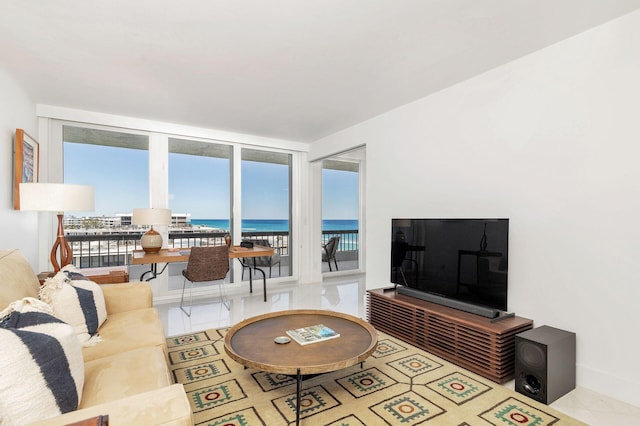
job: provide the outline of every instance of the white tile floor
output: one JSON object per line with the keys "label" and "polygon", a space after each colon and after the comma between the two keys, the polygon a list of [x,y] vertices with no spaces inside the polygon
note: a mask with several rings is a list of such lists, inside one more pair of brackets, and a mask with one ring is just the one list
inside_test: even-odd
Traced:
{"label": "white tile floor", "polygon": [[[294,282],[282,283],[268,283],[267,303],[263,301],[262,289],[259,285],[253,294],[248,294],[248,287],[234,292],[229,291],[227,297],[230,304],[230,310],[226,309],[218,298],[198,300],[194,301],[191,318],[184,314],[180,309],[178,303],[161,304],[157,305],[167,336],[173,336],[206,329],[230,326],[247,318],[264,313],[292,309],[324,309],[338,311],[365,318],[365,275],[356,275],[328,278],[322,283],[300,285]],[[628,425],[640,425],[640,408],[613,399],[588,389],[578,387],[549,406],[593,426]],[[514,386],[512,381],[504,385],[512,390]]]}

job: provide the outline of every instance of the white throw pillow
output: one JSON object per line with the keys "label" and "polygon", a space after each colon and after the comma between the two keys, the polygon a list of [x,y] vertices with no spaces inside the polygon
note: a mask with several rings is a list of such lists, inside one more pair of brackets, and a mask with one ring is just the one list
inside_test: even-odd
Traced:
{"label": "white throw pillow", "polygon": [[70,276],[76,278],[83,276],[67,267],[51,278],[47,278],[40,291],[40,299],[53,307],[54,316],[73,326],[80,341],[85,346],[91,346],[101,341],[97,330],[107,318],[106,307],[103,294],[99,285],[92,281],[86,279],[70,279]]}
{"label": "white throw pillow", "polygon": [[40,312],[47,313],[53,316],[53,308],[48,304],[44,302],[34,298],[30,297],[25,297],[9,304],[7,308],[0,312],[0,319],[5,319],[5,317],[9,316],[12,312],[16,311],[24,313],[25,312]]}
{"label": "white throw pillow", "polygon": [[81,346],[72,327],[49,314],[34,310],[31,301],[21,306],[29,308],[24,312],[13,311],[0,320],[0,424],[5,425],[22,425],[56,416],[77,409],[80,402],[84,380],[84,365]]}

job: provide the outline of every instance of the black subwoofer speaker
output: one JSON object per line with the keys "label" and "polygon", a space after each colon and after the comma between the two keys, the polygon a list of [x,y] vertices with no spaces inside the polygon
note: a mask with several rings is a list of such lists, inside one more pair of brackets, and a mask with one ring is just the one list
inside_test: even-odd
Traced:
{"label": "black subwoofer speaker", "polygon": [[543,326],[515,335],[516,358],[515,363],[515,390],[520,393],[545,404],[549,404],[575,388],[576,354],[576,337],[574,333],[547,326]]}

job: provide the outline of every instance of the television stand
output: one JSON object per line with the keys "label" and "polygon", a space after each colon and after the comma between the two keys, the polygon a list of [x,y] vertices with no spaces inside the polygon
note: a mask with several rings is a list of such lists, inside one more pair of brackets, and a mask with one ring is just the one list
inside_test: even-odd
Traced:
{"label": "television stand", "polygon": [[515,335],[533,328],[533,321],[513,315],[495,322],[491,319],[401,294],[396,291],[385,291],[378,289],[367,291],[367,320],[377,329],[413,345],[430,352],[471,371],[498,383],[503,383],[513,378],[515,359]]}

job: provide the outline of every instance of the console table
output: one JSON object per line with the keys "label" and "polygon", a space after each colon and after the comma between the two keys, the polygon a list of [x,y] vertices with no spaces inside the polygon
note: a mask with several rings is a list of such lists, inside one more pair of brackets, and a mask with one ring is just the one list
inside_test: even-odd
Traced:
{"label": "console table", "polygon": [[[102,284],[125,283],[129,282],[129,274],[126,266],[120,266],[116,267],[86,268],[79,269],[79,273],[98,284]],[[43,285],[46,279],[55,276],[55,272],[50,271],[48,272],[42,272],[38,274],[38,278],[41,285]]]}
{"label": "console table", "polygon": [[533,320],[515,316],[494,321],[487,318],[396,293],[395,289],[378,289],[367,291],[367,319],[376,328],[406,342],[430,352],[471,371],[498,383],[503,383],[513,378],[515,359],[515,335],[533,328]]}

